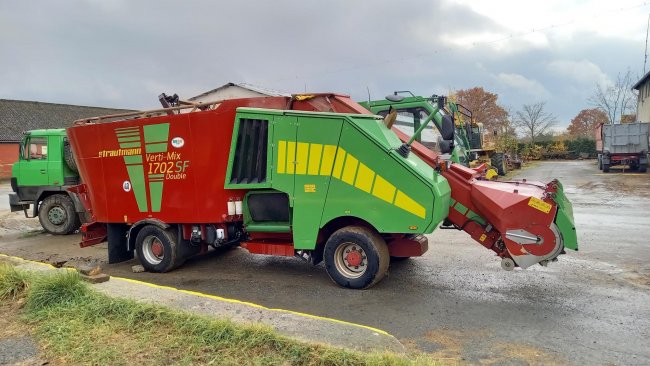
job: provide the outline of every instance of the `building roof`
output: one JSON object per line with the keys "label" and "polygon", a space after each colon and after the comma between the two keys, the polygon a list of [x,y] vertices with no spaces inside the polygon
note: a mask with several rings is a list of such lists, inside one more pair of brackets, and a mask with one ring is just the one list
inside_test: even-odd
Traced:
{"label": "building roof", "polygon": [[22,138],[24,131],[39,129],[43,129],[64,128],[70,126],[72,122],[78,119],[102,115],[130,112],[132,110],[95,107],[28,101],[0,99],[0,142],[19,142]]}
{"label": "building roof", "polygon": [[650,71],[644,75],[637,83],[633,85],[632,89],[637,90],[641,87],[641,85],[645,83],[650,77]]}
{"label": "building roof", "polygon": [[268,88],[261,87],[246,83],[235,83],[229,82],[219,87],[190,98],[188,99],[191,101],[196,99],[230,87],[238,87],[250,90],[264,95],[271,96],[290,96],[290,94],[286,93],[276,90]]}

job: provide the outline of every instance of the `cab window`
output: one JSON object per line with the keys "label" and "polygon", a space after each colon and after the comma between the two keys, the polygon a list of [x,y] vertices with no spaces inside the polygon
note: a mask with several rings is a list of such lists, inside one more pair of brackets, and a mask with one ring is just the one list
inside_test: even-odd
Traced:
{"label": "cab window", "polygon": [[[415,132],[428,117],[429,115],[428,111],[423,108],[406,108],[402,109],[397,109],[397,117],[394,126],[395,127],[409,136],[413,136]],[[437,143],[438,139],[441,135],[436,125],[432,122],[421,132],[421,136],[415,139],[431,150],[438,152],[440,152],[439,147]],[[386,110],[378,113],[379,115],[384,116],[389,112]]]}
{"label": "cab window", "polygon": [[48,151],[47,150],[47,138],[43,137],[35,137],[31,138],[28,138],[22,148],[22,158],[25,160],[46,160]]}

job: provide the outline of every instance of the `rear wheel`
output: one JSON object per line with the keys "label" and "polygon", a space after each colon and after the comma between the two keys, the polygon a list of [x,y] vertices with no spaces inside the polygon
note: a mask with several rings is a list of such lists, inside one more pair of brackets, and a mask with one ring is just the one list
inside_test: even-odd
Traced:
{"label": "rear wheel", "polygon": [[363,289],[368,288],[379,282],[387,273],[390,260],[388,248],[383,238],[373,231],[367,228],[358,226],[350,226],[340,229],[330,236],[325,246],[324,251],[325,266],[328,274],[333,281],[343,287],[355,289]]}
{"label": "rear wheel", "polygon": [[629,165],[629,169],[632,171],[636,171],[640,168],[639,167],[636,162],[631,162]]}
{"label": "rear wheel", "polygon": [[497,173],[501,176],[503,176],[507,174],[507,166],[505,157],[504,153],[495,153],[490,157],[491,161],[491,165],[497,170]]}
{"label": "rear wheel", "polygon": [[606,173],[609,172],[610,168],[610,164],[606,163],[602,163],[602,171]]}
{"label": "rear wheel", "polygon": [[79,228],[81,224],[79,217],[76,212],[72,199],[66,194],[55,194],[47,197],[42,201],[39,207],[39,220],[43,228],[48,232],[57,235],[66,235],[72,233]]}
{"label": "rear wheel", "polygon": [[391,263],[402,262],[410,259],[413,257],[402,257],[390,256],[390,261]]}
{"label": "rear wheel", "polygon": [[167,272],[179,266],[183,263],[183,259],[179,257],[177,235],[173,228],[163,229],[154,225],[147,225],[140,230],[136,238],[136,251],[139,259],[143,267],[151,272],[156,272],[160,273]]}
{"label": "rear wheel", "polygon": [[640,164],[638,170],[641,173],[645,173],[647,170],[647,164]]}

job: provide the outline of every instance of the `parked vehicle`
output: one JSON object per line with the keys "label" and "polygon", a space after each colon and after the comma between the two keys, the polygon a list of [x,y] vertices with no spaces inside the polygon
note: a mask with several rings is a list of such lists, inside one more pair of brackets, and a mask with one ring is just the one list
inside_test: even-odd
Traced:
{"label": "parked vehicle", "polygon": [[114,121],[115,115],[79,120],[66,130],[79,172],[78,184],[66,189],[84,208],[89,220],[81,226],[82,247],[107,241],[110,264],[138,257],[143,266],[151,272],[167,272],[183,264],[187,258],[214,248],[239,245],[252,253],[302,257],[314,264],[324,262],[329,277],[340,286],[358,289],[373,286],[386,275],[391,258],[406,258],[423,255],[428,249],[427,235],[444,222],[468,233],[475,241],[499,255],[504,270],[551,262],[567,248],[578,249],[571,207],[559,182],[497,182],[478,180],[478,172],[442,158],[414,139],[433,121],[440,127],[442,145],[449,146],[455,137],[452,117],[440,112],[445,102],[441,97],[414,135],[396,134],[390,129],[397,116],[391,112],[382,120],[345,96],[333,94],[314,94],[289,97],[245,98],[120,115],[121,120]]}
{"label": "parked vehicle", "polygon": [[596,148],[598,152],[598,161],[599,169],[605,172],[609,172],[611,166],[626,165],[633,171],[646,172],[648,164],[649,124],[637,122],[638,123],[607,124],[600,124],[596,129]]}
{"label": "parked vehicle", "polygon": [[42,226],[47,232],[58,235],[71,233],[79,229],[81,222],[85,220],[85,209],[75,194],[69,193],[67,189],[80,183],[74,158],[66,136],[65,129],[47,129],[45,130],[34,130],[26,132],[20,144],[19,160],[12,166],[11,188],[15,192],[9,195],[10,208],[12,212],[23,211],[26,217],[38,217]]}

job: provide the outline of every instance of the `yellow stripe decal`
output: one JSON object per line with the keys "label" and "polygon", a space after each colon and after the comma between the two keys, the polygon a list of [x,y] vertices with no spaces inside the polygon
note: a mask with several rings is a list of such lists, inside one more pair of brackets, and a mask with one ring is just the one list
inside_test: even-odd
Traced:
{"label": "yellow stripe decal", "polygon": [[369,168],[364,164],[360,162],[355,183],[355,186],[361,190],[366,191],[364,192],[370,193],[371,191],[372,185],[375,175],[374,171]]}
{"label": "yellow stripe decal", "polygon": [[339,147],[336,156],[336,160],[334,165],[334,169],[331,175],[339,180],[341,176],[341,172],[343,168],[343,164],[345,159],[346,154],[345,150]]}
{"label": "yellow stripe decal", "polygon": [[309,150],[309,143],[298,142],[297,146],[296,163],[296,174],[306,174],[307,170],[307,162]]}
{"label": "yellow stripe decal", "polygon": [[377,174],[372,192],[373,195],[391,204],[392,204],[396,189],[394,185],[393,185]]}
{"label": "yellow stripe decal", "polygon": [[424,207],[419,204],[407,195],[402,192],[403,191],[398,190],[395,199],[395,205],[419,217],[424,218],[426,211]]}
{"label": "yellow stripe decal", "polygon": [[426,218],[426,208],[402,191],[398,190],[395,186],[352,155],[347,153],[344,149],[335,145],[324,145],[320,144],[290,141],[278,141],[278,154],[277,171],[281,174],[290,174],[331,176],[374,196],[388,203],[396,206],[420,218]]}
{"label": "yellow stripe decal", "polygon": [[278,144],[278,152],[277,169],[277,173],[282,174],[284,174],[286,165],[286,141],[279,141]]}
{"label": "yellow stripe decal", "polygon": [[308,171],[308,175],[319,175],[319,168],[321,157],[322,149],[322,145],[313,143],[310,146],[309,156]]}
{"label": "yellow stripe decal", "polygon": [[324,175],[327,176],[331,175],[332,171],[332,167],[336,153],[337,146],[333,145],[325,145],[324,147],[322,160],[320,170],[320,175]]}
{"label": "yellow stripe decal", "polygon": [[287,165],[286,170],[287,174],[294,174],[295,162],[295,155],[296,143],[290,140],[287,144],[287,157],[286,161]]}
{"label": "yellow stripe decal", "polygon": [[342,181],[353,186],[358,164],[358,159],[357,159],[349,153],[346,159],[345,164],[342,176]]}

